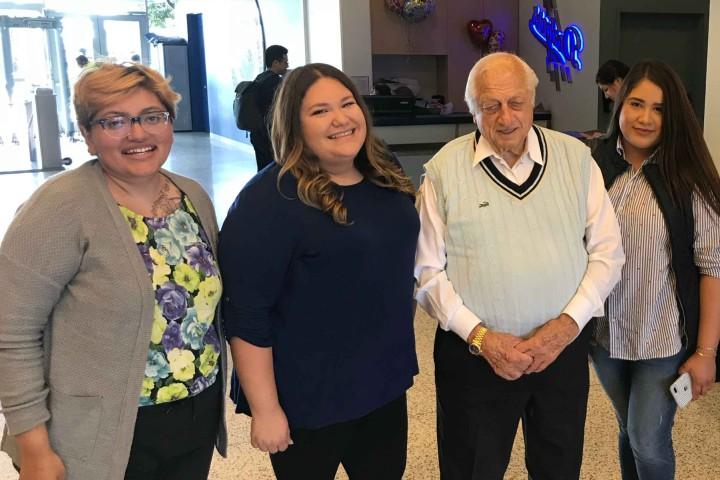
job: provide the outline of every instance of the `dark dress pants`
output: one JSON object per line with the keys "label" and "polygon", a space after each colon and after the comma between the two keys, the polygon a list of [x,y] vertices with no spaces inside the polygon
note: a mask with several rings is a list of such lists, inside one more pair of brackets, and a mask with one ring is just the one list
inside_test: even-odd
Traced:
{"label": "dark dress pants", "polygon": [[221,415],[221,379],[217,378],[213,385],[196,396],[169,403],[143,407],[139,408],[129,460],[125,475],[125,480],[206,480],[208,476]]}
{"label": "dark dress pants", "polygon": [[434,354],[436,367],[437,409],[437,429],[441,480],[502,480],[508,464],[519,422],[522,421],[526,451],[526,467],[532,480],[553,480],[578,479],[582,459],[585,419],[589,384],[588,355],[590,328],[585,328],[578,338],[563,351],[553,363],[542,372],[526,375],[515,381],[507,381],[496,375],[485,359],[471,355],[468,351],[467,344],[454,333],[437,330]]}
{"label": "dark dress pants", "polygon": [[333,480],[341,462],[351,480],[401,480],[406,466],[408,425],[406,395],[404,395],[358,419],[339,423],[317,429],[291,429],[291,437],[294,443],[284,452],[270,455],[273,468],[278,480]]}

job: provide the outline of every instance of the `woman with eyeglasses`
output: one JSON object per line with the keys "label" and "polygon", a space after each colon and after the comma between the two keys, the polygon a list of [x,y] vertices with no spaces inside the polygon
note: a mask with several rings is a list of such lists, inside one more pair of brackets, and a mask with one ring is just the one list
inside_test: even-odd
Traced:
{"label": "woman with eyeglasses", "polygon": [[90,153],[97,158],[45,182],[18,211],[0,246],[0,289],[4,294],[0,318],[0,400],[7,423],[3,447],[11,456],[23,479],[207,479],[214,446],[225,455],[226,439],[223,414],[225,347],[217,306],[222,290],[215,254],[217,235],[216,215],[207,194],[196,182],[162,169],[173,143],[172,125],[179,97],[160,74],[140,64],[126,65],[104,64],[85,71],[74,87],[76,116]]}

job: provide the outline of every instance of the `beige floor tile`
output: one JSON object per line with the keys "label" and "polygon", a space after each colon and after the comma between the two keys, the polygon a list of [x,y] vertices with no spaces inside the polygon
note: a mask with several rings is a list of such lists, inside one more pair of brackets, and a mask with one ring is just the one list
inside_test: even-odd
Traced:
{"label": "beige floor tile", "polygon": [[228,458],[223,458],[216,454],[213,460],[212,469],[208,480],[244,479],[251,480],[274,479],[270,462],[267,455],[254,449],[247,444],[235,445],[228,448]]}
{"label": "beige floor tile", "polygon": [[[421,310],[416,319],[421,372],[408,395],[409,429],[408,460],[405,480],[434,480],[439,478],[437,459],[435,425],[435,403],[432,362],[432,338],[435,328]],[[720,479],[720,385],[709,394],[678,413],[674,433],[678,467],[676,478],[680,480],[708,480]],[[584,456],[581,480],[620,480],[616,448],[617,426],[610,402],[596,381],[590,388],[586,426]],[[250,447],[248,438],[250,421],[248,417],[234,414],[232,405],[228,405],[229,456],[226,460],[216,455],[209,479],[214,480],[270,480],[274,479],[268,456]],[[506,477],[507,480],[526,479],[523,455],[522,433],[519,429]],[[5,455],[0,453],[0,480],[16,480],[17,476]],[[346,480],[347,476],[341,468],[336,479]]]}
{"label": "beige floor tile", "polygon": [[677,463],[677,479],[720,479],[720,384],[716,384],[715,388],[707,395],[692,403],[677,414],[674,430],[674,441]]}
{"label": "beige floor tile", "polygon": [[410,414],[409,421],[408,444],[408,453],[406,470],[404,478],[407,480],[424,480],[437,477],[438,467],[437,450],[434,407],[432,412],[414,415]]}

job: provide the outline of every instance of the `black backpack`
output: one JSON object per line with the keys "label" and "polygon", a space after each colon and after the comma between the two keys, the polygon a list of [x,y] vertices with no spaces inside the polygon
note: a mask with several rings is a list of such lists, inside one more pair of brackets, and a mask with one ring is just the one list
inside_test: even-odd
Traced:
{"label": "black backpack", "polygon": [[235,97],[233,103],[233,111],[237,128],[248,131],[255,131],[263,128],[264,124],[263,112],[259,111],[257,95],[260,85],[273,72],[263,72],[252,81],[243,81],[238,84],[235,89]]}

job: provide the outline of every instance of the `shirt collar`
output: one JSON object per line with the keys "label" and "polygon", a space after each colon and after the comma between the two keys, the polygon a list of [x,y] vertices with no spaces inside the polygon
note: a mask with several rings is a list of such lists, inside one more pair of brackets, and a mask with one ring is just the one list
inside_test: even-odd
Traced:
{"label": "shirt collar", "polygon": [[[618,154],[625,162],[629,163],[625,157],[624,149],[622,143],[622,135],[618,135],[616,143],[616,150]],[[643,164],[651,163],[655,162],[655,154],[658,150],[656,148],[649,156],[649,157],[644,160]]]}
{"label": "shirt collar", "polygon": [[621,141],[622,137],[623,136],[619,135],[617,136],[616,147],[617,154],[624,159],[624,149]]}
{"label": "shirt collar", "polygon": [[[534,127],[531,127],[527,136],[525,149],[519,160],[526,158],[540,165],[544,163],[537,134]],[[493,157],[499,161],[503,160],[501,156],[496,152],[485,137],[476,132],[477,142],[475,146],[475,151],[473,161],[473,167],[476,166],[487,157]]]}

